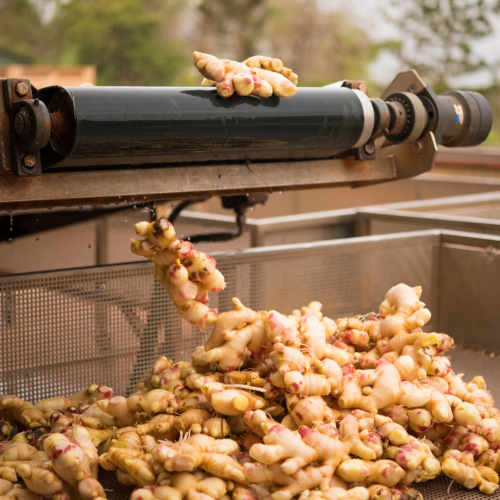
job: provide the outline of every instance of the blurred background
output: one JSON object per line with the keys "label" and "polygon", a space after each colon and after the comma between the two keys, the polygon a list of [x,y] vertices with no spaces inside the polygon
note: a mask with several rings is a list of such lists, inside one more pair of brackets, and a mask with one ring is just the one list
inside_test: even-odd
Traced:
{"label": "blurred background", "polygon": [[[401,69],[413,68],[440,92],[451,86],[463,86],[485,93],[494,106],[497,117],[500,112],[500,0],[357,0],[353,2],[332,0],[0,0],[0,64],[3,77],[12,65],[46,66],[36,68],[26,67],[24,71],[33,75],[34,83],[55,83],[60,73],[71,84],[75,78],[94,81],[99,85],[198,85],[200,78],[192,64],[191,55],[194,50],[212,53],[219,57],[241,60],[258,53],[280,58],[300,76],[299,85],[318,86],[342,79],[364,79],[369,82],[371,94],[377,95]],[[500,142],[500,125],[498,120],[488,142]],[[70,70],[67,66],[84,66]]]}
{"label": "blurred background", "polygon": [[[344,188],[294,191],[271,194],[265,205],[257,205],[247,214],[251,228],[254,221],[269,218],[270,228],[283,223],[272,218],[339,209],[500,191],[500,0],[357,0],[351,3],[340,0],[0,0],[0,78],[29,78],[38,89],[52,84],[77,85],[88,82],[98,85],[170,86],[197,86],[202,79],[192,64],[192,52],[196,50],[239,61],[256,54],[278,57],[299,75],[299,86],[320,86],[343,79],[366,80],[371,97],[379,96],[400,70],[414,68],[439,94],[450,87],[482,92],[492,105],[494,114],[493,129],[484,146],[457,150],[441,148],[433,170],[416,178],[357,189]],[[5,222],[5,230],[0,242],[0,274],[6,274],[135,260],[128,250],[132,222],[149,217],[151,207],[138,206],[122,212],[71,225],[65,229],[46,230],[29,236],[15,237],[17,214],[0,214]],[[221,199],[216,197],[190,204],[178,224],[185,224],[186,234],[234,227],[234,212],[221,208]],[[206,251],[244,248],[258,243],[247,234],[230,243],[206,247]],[[355,235],[354,230],[332,234],[332,223],[324,223],[308,240]],[[495,200],[480,209],[481,216],[500,220],[500,201]],[[177,202],[161,204],[159,199],[155,214],[168,214]],[[36,243],[39,259],[29,258],[32,246],[25,243]],[[276,239],[271,243],[284,243],[290,240]],[[296,241],[305,241],[302,233]],[[454,207],[447,212],[458,214]]]}

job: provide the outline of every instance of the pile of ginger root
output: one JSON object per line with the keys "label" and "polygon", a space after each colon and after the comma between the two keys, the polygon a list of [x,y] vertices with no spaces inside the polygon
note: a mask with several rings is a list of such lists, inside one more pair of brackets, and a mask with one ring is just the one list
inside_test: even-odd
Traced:
{"label": "pile of ginger root", "polygon": [[[398,284],[388,291],[377,313],[333,320],[321,314],[321,304],[315,301],[287,315],[274,311],[254,311],[233,298],[234,310],[220,313],[208,307],[208,292],[222,291],[226,283],[213,258],[194,249],[191,243],[176,239],[173,225],[164,218],[154,222],[141,222],[133,226],[141,239],[131,241],[131,251],[155,262],[155,275],[174,302],[183,319],[203,330],[213,325],[206,343],[191,354],[191,362],[174,362],[162,356],[154,364],[150,374],[129,397],[114,396],[110,387],[93,385],[69,397],[56,397],[32,404],[14,396],[0,396],[0,500],[67,499],[101,500],[107,495],[98,477],[98,467],[115,472],[118,482],[133,487],[130,500],[419,500],[423,496],[410,485],[443,476],[465,487],[491,495],[498,487],[500,464],[500,415],[481,376],[465,384],[461,374],[454,374],[445,353],[453,347],[453,339],[446,334],[422,331],[432,315],[421,300],[421,288]],[[21,478],[26,487],[15,484]]]}
{"label": "pile of ginger root", "polygon": [[269,97],[274,94],[280,97],[288,98],[296,94],[298,77],[291,69],[284,67],[281,59],[258,55],[249,58],[242,62],[220,59],[212,55],[198,52],[193,52],[193,61],[196,68],[204,78],[201,85],[207,87],[215,87],[219,96],[226,99],[235,93],[242,96],[253,95],[261,97]]}

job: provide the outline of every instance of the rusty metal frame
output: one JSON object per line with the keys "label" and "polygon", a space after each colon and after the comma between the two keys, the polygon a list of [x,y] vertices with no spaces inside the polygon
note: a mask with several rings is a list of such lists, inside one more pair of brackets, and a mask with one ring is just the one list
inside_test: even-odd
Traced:
{"label": "rusty metal frame", "polygon": [[380,150],[375,160],[358,162],[351,159],[331,160],[297,161],[225,165],[207,165],[183,167],[163,167],[140,169],[45,173],[41,176],[30,178],[18,178],[11,175],[0,175],[0,209],[7,210],[38,207],[73,206],[87,204],[106,204],[120,202],[144,202],[158,200],[168,200],[189,197],[200,197],[258,192],[268,192],[321,187],[350,186],[354,187],[412,177],[431,169],[437,152],[437,146],[432,133],[428,134],[418,142],[385,147]]}
{"label": "rusty metal frame", "polygon": [[139,202],[157,200],[165,200],[188,197],[196,197],[264,191],[269,192],[288,189],[320,187],[349,184],[366,181],[385,181],[397,178],[393,155],[370,162],[357,162],[346,160],[326,160],[249,164],[178,167],[162,167],[142,169],[110,170],[47,173],[35,178],[17,178],[12,175],[0,175],[0,209],[12,209],[34,207],[68,206],[88,204],[103,204],[117,202]]}
{"label": "rusty metal frame", "polygon": [[[210,165],[196,165],[192,166],[116,169],[90,171],[45,173],[39,177],[21,178],[8,174],[0,175],[0,210],[69,206],[89,204],[94,205],[129,202],[142,202],[248,193],[345,186],[357,187],[416,176],[431,169],[437,155],[437,145],[433,133],[429,132],[417,142],[391,145],[378,140],[375,159],[362,161],[351,159],[332,159]],[[423,83],[414,70],[398,74],[387,90],[406,90],[419,91]],[[7,131],[2,126],[3,136]]]}

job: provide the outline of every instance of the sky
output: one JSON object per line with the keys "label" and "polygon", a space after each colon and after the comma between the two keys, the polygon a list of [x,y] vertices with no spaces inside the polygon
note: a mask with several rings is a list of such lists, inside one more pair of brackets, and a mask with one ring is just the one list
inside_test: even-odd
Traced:
{"label": "sky", "polygon": [[[354,0],[349,3],[349,9],[364,23],[368,26],[373,26],[373,30],[370,29],[371,35],[376,41],[387,39],[397,39],[401,36],[395,27],[390,25],[383,17],[381,11],[388,4],[387,0]],[[384,52],[372,65],[370,69],[370,80],[383,85],[387,85],[401,69],[395,57]],[[487,62],[491,63],[500,61],[500,16],[492,17],[492,23],[494,27],[494,34],[479,41],[473,46],[473,50],[480,54]],[[487,70],[455,78],[449,80],[453,86],[472,89],[489,86],[493,83],[491,75]],[[325,9],[347,5],[345,0],[320,0]]]}

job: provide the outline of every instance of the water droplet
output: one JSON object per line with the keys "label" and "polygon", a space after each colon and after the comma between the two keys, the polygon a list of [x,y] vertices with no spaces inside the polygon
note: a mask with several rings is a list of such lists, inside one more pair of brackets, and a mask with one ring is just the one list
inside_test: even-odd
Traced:
{"label": "water droplet", "polygon": [[283,193],[283,191],[279,191],[279,194],[282,195]]}
{"label": "water droplet", "polygon": [[125,222],[128,222],[128,220],[125,220]]}
{"label": "water droplet", "polygon": [[8,241],[12,241],[14,239],[10,238],[9,237]]}
{"label": "water droplet", "polygon": [[13,228],[11,226],[10,231],[13,231]]}
{"label": "water droplet", "polygon": [[190,241],[191,239],[190,235],[188,238],[187,236],[187,240]]}
{"label": "water droplet", "polygon": [[91,244],[88,244],[88,248],[91,248]]}
{"label": "water droplet", "polygon": [[251,207],[252,212],[254,209],[255,211],[255,207]]}
{"label": "water droplet", "polygon": [[121,199],[121,196],[119,194],[118,198]]}
{"label": "water droplet", "polygon": [[103,283],[100,287],[101,289],[105,289],[106,287]]}
{"label": "water droplet", "polygon": [[183,234],[182,233],[181,237],[185,237],[187,235]]}
{"label": "water droplet", "polygon": [[146,199],[146,196],[142,197],[145,199]]}
{"label": "water droplet", "polygon": [[39,241],[39,237],[35,237],[35,241]]}
{"label": "water droplet", "polygon": [[135,204],[133,207],[136,211],[137,207]]}

